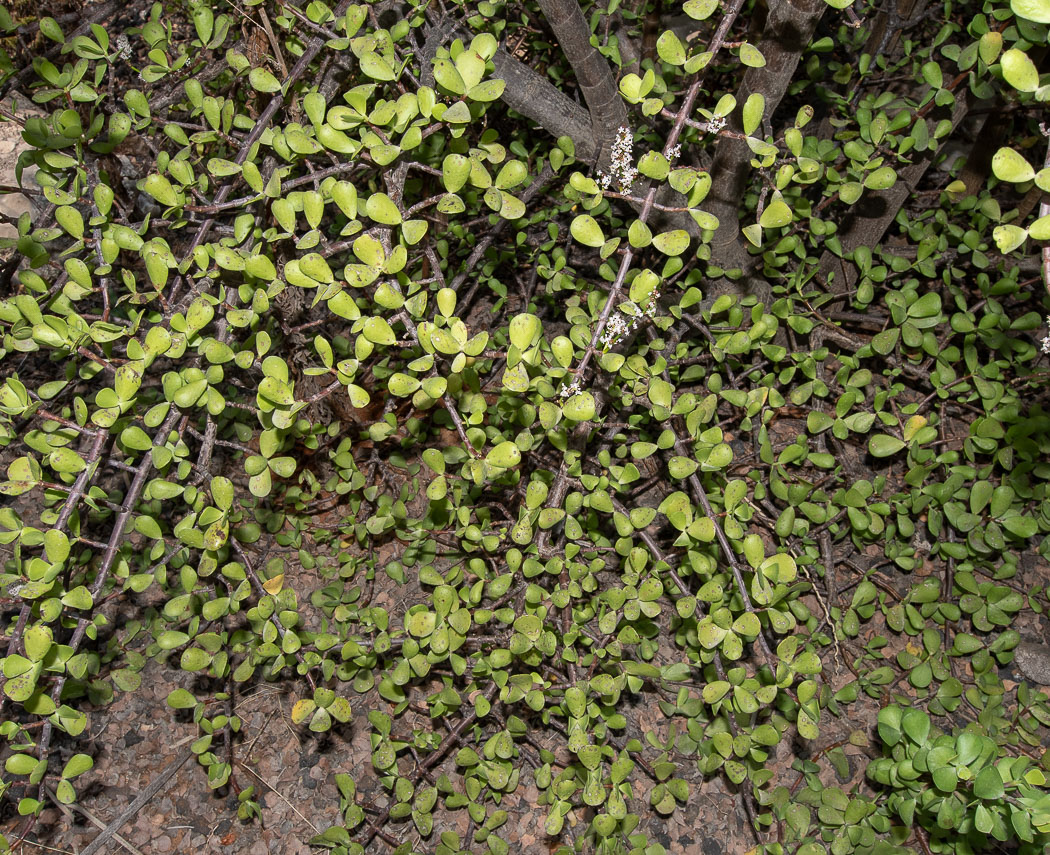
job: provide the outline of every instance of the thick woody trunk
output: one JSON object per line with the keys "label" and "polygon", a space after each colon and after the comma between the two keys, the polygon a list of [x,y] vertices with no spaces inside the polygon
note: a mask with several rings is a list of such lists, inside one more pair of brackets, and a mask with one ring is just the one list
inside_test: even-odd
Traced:
{"label": "thick woody trunk", "polygon": [[[738,107],[730,118],[730,128],[742,133],[741,114],[743,105],[752,93],[761,93],[765,99],[765,117],[771,116],[777,108],[793,78],[802,54],[828,5],[822,0],[780,0],[771,6],[762,37],[757,46],[767,63],[763,68],[749,68],[736,95]],[[751,166],[752,153],[746,141],[724,137],[719,141],[711,173],[713,183],[711,192],[703,206],[705,210],[717,217],[720,223],[712,242],[711,263],[725,270],[741,269],[745,275],[735,286],[723,280],[715,291],[743,291],[765,295],[769,286],[757,279],[754,259],[740,230],[739,217],[741,202],[754,171]]]}
{"label": "thick woody trunk", "polygon": [[586,163],[594,163],[601,145],[594,134],[590,115],[587,110],[572,100],[541,75],[503,50],[499,50],[493,57],[495,75],[507,84],[501,99],[509,107],[535,122],[554,137],[568,136],[573,139],[577,159]]}
{"label": "thick woody trunk", "polygon": [[[860,246],[876,247],[880,244],[903,204],[911,195],[936,156],[936,150],[929,149],[914,157],[911,164],[897,171],[897,181],[891,189],[877,192],[866,191],[837,229],[843,256],[847,257]],[[820,268],[824,277],[833,276],[832,290],[841,293],[852,289],[859,275],[856,265],[826,250],[821,259]],[[968,89],[957,94],[956,101],[950,117],[953,131],[968,113],[972,100]]]}
{"label": "thick woody trunk", "polygon": [[590,43],[591,31],[576,0],[538,0],[539,5],[563,52],[572,66],[589,112],[592,135],[598,149],[597,164],[608,171],[609,153],[617,128],[627,124],[627,112],[608,61]]}

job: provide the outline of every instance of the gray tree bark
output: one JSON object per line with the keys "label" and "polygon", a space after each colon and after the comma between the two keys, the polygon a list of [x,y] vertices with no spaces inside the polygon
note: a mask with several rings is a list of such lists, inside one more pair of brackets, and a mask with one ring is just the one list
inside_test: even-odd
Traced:
{"label": "gray tree bark", "polygon": [[566,135],[574,141],[576,158],[588,164],[596,162],[601,145],[595,136],[589,111],[579,105],[554,86],[544,77],[503,50],[499,50],[493,57],[496,76],[504,80],[507,85],[501,98],[508,106],[535,122],[555,137]]}
{"label": "gray tree bark", "polygon": [[608,170],[609,153],[617,128],[627,124],[627,112],[608,61],[590,43],[591,31],[576,0],[538,0],[539,5],[561,48],[574,70],[590,115],[592,137],[597,145],[597,160],[599,167]]}
{"label": "gray tree bark", "polygon": [[[867,191],[852,208],[848,216],[840,225],[838,230],[843,256],[848,256],[860,246],[876,247],[880,244],[903,204],[912,193],[936,156],[936,150],[929,149],[915,156],[911,164],[899,170],[897,182],[889,189],[877,192]],[[853,263],[826,250],[821,257],[820,270],[825,277],[834,276],[833,291],[842,293],[851,289],[858,279],[859,271]],[[968,89],[956,95],[956,101],[950,117],[953,131],[968,113],[973,99]]]}
{"label": "gray tree bark", "polygon": [[[752,93],[761,93],[765,99],[765,116],[771,116],[779,105],[793,78],[803,51],[810,41],[818,23],[828,7],[824,0],[780,0],[771,7],[763,34],[757,46],[766,61],[765,67],[748,69],[736,94],[738,106],[730,118],[730,128],[742,133],[741,113],[744,103]],[[718,218],[720,224],[711,243],[711,262],[725,270],[742,269],[745,276],[735,285],[724,280],[714,290],[731,291],[743,290],[765,295],[769,286],[757,277],[755,258],[748,251],[748,245],[740,230],[739,217],[741,202],[752,174],[752,151],[744,140],[723,137],[719,141],[711,171],[712,189],[702,208]]]}

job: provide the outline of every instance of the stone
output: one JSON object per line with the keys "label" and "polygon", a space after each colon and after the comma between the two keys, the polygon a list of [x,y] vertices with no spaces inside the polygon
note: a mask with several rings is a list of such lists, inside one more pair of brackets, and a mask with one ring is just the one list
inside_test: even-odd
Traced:
{"label": "stone", "polygon": [[1015,662],[1021,673],[1029,680],[1040,685],[1050,685],[1050,645],[1025,642],[1018,645],[1015,651]]}
{"label": "stone", "polygon": [[[22,127],[13,121],[2,121],[0,125],[0,185],[16,186],[15,168],[19,154],[30,147],[21,139]],[[15,219],[32,209],[31,201],[24,193],[0,193],[0,212]],[[29,189],[38,189],[33,177],[37,171],[35,165],[24,168],[22,175],[22,187]],[[0,238],[4,238],[17,236],[17,231],[12,225],[0,224]],[[20,117],[36,114],[23,109],[27,103],[26,99],[19,99],[18,107],[14,114]],[[5,100],[5,106],[10,107],[10,103]]]}

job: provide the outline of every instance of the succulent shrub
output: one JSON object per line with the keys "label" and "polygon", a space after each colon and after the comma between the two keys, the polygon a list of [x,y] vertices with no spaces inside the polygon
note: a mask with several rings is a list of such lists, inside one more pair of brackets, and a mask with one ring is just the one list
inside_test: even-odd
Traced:
{"label": "succulent shrub", "polygon": [[[195,677],[167,698],[199,731],[192,748],[213,789],[232,788],[246,821],[261,809],[232,773],[242,727],[235,699],[254,682],[285,681],[297,693],[290,719],[308,731],[368,728],[371,770],[389,798],[379,815],[366,814],[354,775],[336,776],[342,819],[312,841],[336,852],[508,852],[506,796],[533,782],[553,851],[660,852],[649,825],[690,805],[705,779],[721,777],[740,797],[760,852],[975,852],[989,839],[1041,847],[1047,825],[1046,697],[1000,675],[1021,638],[1014,621],[1042,613],[1047,593],[1024,573],[1050,555],[1045,360],[1038,339],[1048,307],[1046,283],[1026,252],[1050,239],[1045,143],[1035,118],[1050,92],[1039,73],[1050,9],[1042,0],[883,8],[851,2],[686,2],[675,20],[661,2],[291,3],[154,3],[142,24],[119,33],[92,19],[19,21],[1,9],[0,92],[26,91],[44,116],[26,118],[17,174],[34,165],[40,205],[18,221],[0,277],[3,600],[3,793],[25,817],[76,798],[73,780],[90,768],[83,707],[136,689],[149,659]],[[848,781],[847,743],[873,751],[866,781],[833,787],[828,771]],[[963,171],[944,155],[982,121]],[[660,711],[660,730],[642,730],[633,711],[641,703]],[[38,55],[26,56],[19,26],[43,36]],[[389,608],[372,595],[387,583],[406,595]],[[450,829],[457,812],[469,816],[467,838]],[[112,602],[137,615],[115,623]]]}

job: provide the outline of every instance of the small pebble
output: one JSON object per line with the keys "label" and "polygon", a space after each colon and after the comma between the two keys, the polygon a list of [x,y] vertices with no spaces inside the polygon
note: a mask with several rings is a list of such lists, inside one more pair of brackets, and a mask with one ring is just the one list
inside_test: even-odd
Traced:
{"label": "small pebble", "polygon": [[1015,651],[1015,661],[1022,674],[1031,681],[1040,685],[1050,685],[1050,647],[1042,644],[1026,642],[1019,645]]}

